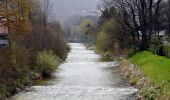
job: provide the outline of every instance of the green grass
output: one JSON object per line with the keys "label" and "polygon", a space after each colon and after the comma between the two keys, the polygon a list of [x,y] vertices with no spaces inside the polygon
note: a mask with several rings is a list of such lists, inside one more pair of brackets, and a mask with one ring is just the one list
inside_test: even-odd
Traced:
{"label": "green grass", "polygon": [[162,86],[160,87],[165,88],[165,92],[169,94],[167,95],[170,95],[170,59],[156,55],[150,52],[144,51],[145,52],[141,52],[136,54],[130,58],[131,62],[138,66],[148,78],[149,79],[154,83],[157,85]]}

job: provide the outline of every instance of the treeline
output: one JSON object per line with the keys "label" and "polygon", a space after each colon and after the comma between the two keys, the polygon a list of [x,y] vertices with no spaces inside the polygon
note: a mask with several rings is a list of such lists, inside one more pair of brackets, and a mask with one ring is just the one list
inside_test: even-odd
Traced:
{"label": "treeline", "polygon": [[133,52],[147,50],[151,50],[151,51],[160,55],[164,55],[168,54],[167,51],[168,39],[170,32],[169,33],[170,27],[170,0],[101,0],[103,1],[102,10],[102,14],[100,18],[97,45],[98,49],[101,50],[105,51],[110,50],[115,50],[119,51],[128,50],[133,48]]}
{"label": "treeline", "polygon": [[0,99],[3,99],[15,93],[20,91],[20,89],[23,89],[25,85],[29,85],[35,80],[48,76],[57,68],[58,64],[63,61],[66,57],[69,48],[63,36],[64,32],[62,28],[58,22],[48,22],[48,18],[51,5],[49,0],[0,0],[0,16],[3,17],[6,21],[2,26],[8,28],[8,34],[4,37],[9,40],[9,47],[0,48]]}
{"label": "treeline", "polygon": [[67,20],[66,21],[64,24],[65,28],[66,38],[67,38],[69,42],[81,42],[79,43],[84,42],[82,43],[87,42],[91,42],[95,41],[95,33],[98,21],[98,17],[96,16],[88,15],[84,16],[80,15],[75,15],[71,17]]}

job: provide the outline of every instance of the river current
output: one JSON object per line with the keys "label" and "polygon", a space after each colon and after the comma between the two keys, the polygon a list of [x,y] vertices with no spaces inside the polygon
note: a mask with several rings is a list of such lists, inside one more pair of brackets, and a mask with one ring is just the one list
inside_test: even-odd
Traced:
{"label": "river current", "polygon": [[92,50],[87,50],[83,44],[77,43],[70,43],[71,50],[65,62],[59,66],[59,70],[54,73],[55,78],[46,82],[46,84],[41,85],[33,86],[26,90],[31,90],[29,91],[25,91],[20,93],[13,96],[11,100],[135,100],[135,96],[131,95],[137,92],[135,88],[130,86],[128,81],[125,77],[120,70],[119,65],[115,62],[103,62],[99,61],[100,57],[101,56],[97,54]]}

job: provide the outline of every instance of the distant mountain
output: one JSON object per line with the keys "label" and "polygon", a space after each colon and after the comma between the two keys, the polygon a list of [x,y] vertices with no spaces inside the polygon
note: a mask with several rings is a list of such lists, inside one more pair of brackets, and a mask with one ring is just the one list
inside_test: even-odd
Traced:
{"label": "distant mountain", "polygon": [[52,13],[49,19],[51,19],[53,22],[53,20],[57,20],[61,22],[59,23],[63,23],[62,24],[66,22],[66,19],[67,21],[70,17],[84,14],[89,14],[89,11],[95,11],[97,9],[97,5],[99,4],[101,0],[51,0],[52,8],[51,13]]}
{"label": "distant mountain", "polygon": [[98,23],[99,18],[100,17],[91,15],[87,15],[81,16],[83,15],[76,15],[72,16],[66,20],[65,21],[63,25],[66,26],[74,26],[72,25],[77,26],[78,26],[86,19],[90,19],[94,22],[93,23],[97,25]]}
{"label": "distant mountain", "polygon": [[92,15],[75,15],[71,17],[66,20],[63,25],[65,28],[65,35],[68,41],[71,42],[85,42],[89,41],[87,42],[91,41],[91,42],[95,40],[94,37],[92,37],[88,36],[88,37],[83,33],[81,33],[80,28],[81,27],[79,27],[82,22],[86,19],[89,19],[93,21],[93,23],[97,25],[98,23],[99,17]]}

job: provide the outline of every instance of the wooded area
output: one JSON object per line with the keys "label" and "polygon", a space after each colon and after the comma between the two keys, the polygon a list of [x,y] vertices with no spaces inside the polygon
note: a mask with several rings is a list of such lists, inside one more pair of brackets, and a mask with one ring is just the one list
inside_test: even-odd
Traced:
{"label": "wooded area", "polygon": [[103,13],[100,18],[99,23],[97,35],[97,43],[96,41],[97,50],[103,55],[102,61],[115,60],[115,59],[119,61],[125,63],[121,66],[124,67],[125,65],[125,73],[130,73],[126,75],[130,80],[131,84],[137,86],[139,90],[139,100],[169,100],[170,91],[169,73],[170,69],[168,64],[170,60],[169,61],[170,55],[170,0],[102,0],[102,5],[99,6],[99,10]]}
{"label": "wooded area", "polygon": [[1,64],[0,71],[0,98],[4,98],[9,96],[17,92],[21,89],[23,89],[25,85],[31,84],[33,80],[39,79],[42,76],[48,76],[51,72],[55,70],[60,62],[65,59],[69,48],[64,38],[64,32],[60,25],[57,21],[51,22],[48,21],[48,16],[50,15],[49,11],[51,10],[51,5],[50,0],[41,0],[43,1],[35,0],[0,0],[0,16],[6,21],[2,23],[0,27],[6,27],[8,31],[5,35],[1,33],[1,39],[9,41],[9,44],[0,48],[0,66]]}
{"label": "wooded area", "polygon": [[[111,36],[116,38],[112,38],[112,40],[120,44],[119,46],[124,48],[125,45],[127,49],[128,48],[130,47],[134,48],[134,51],[140,51],[147,50],[151,48],[155,52],[161,55],[166,55],[166,52],[162,49],[164,49],[163,45],[167,44],[168,39],[169,35],[170,26],[169,25],[170,21],[169,20],[169,14],[170,8],[169,4],[170,1],[160,0],[103,0],[103,4],[102,7],[104,8],[102,15],[100,19],[99,27],[101,27],[100,31],[107,30],[109,31]],[[106,29],[102,29],[102,27],[110,21],[110,20],[114,20],[110,28]],[[110,41],[110,45],[113,46],[112,43]],[[105,33],[108,34],[108,32]]]}

